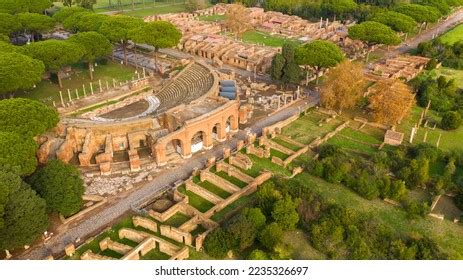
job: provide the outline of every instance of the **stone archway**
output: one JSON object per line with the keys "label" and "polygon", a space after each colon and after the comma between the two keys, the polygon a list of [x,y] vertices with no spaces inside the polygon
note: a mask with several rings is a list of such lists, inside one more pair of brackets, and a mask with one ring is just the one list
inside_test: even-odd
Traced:
{"label": "stone archway", "polygon": [[238,130],[238,120],[237,116],[233,115],[228,116],[226,120],[225,126],[225,130],[227,133],[230,132],[237,132]]}
{"label": "stone archway", "polygon": [[226,140],[226,134],[225,127],[224,125],[220,123],[216,123],[212,128],[212,138],[216,140],[217,141],[221,142]]}
{"label": "stone archway", "polygon": [[206,135],[205,137],[205,132],[201,131],[198,131],[192,136],[190,141],[191,145],[191,153],[195,153],[203,149],[205,145],[205,141]]}

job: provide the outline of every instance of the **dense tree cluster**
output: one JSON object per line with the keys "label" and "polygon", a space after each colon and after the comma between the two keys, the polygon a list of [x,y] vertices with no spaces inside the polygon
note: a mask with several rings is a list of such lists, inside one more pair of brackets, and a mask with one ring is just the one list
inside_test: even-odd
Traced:
{"label": "dense tree cluster", "polygon": [[349,38],[356,39],[364,41],[375,44],[396,45],[400,43],[401,41],[397,34],[388,26],[379,22],[373,21],[367,21],[357,24],[349,28]]}
{"label": "dense tree cluster", "polygon": [[270,181],[265,183],[261,186],[256,194],[257,207],[253,208],[245,208],[237,215],[225,223],[222,227],[215,230],[208,235],[205,241],[205,249],[208,254],[217,258],[223,258],[230,249],[242,255],[249,248],[260,246],[263,250],[255,250],[249,254],[248,259],[280,259],[288,257],[288,248],[281,243],[283,236],[284,230],[294,229],[299,220],[299,216],[296,209],[299,206],[300,200],[296,198],[292,198],[289,194],[283,195],[276,188],[274,183]]}
{"label": "dense tree cluster", "polygon": [[271,78],[275,81],[280,82],[285,85],[298,83],[300,81],[301,71],[299,66],[296,61],[295,54],[297,48],[295,44],[291,43],[285,43],[282,48],[282,53],[275,55],[272,61],[270,72]]}
{"label": "dense tree cluster", "polygon": [[426,107],[430,104],[430,109],[434,110],[440,113],[442,117],[441,124],[441,128],[448,130],[456,129],[460,126],[463,113],[463,96],[454,79],[448,79],[443,76],[435,77],[429,73],[423,73],[411,81],[411,83],[414,87],[417,93],[417,97],[418,105],[422,107]]}
{"label": "dense tree cluster", "polygon": [[448,67],[456,69],[463,69],[463,41],[456,42],[452,45],[442,43],[438,38],[434,40],[420,43],[417,48],[417,53],[421,55],[435,59],[443,63],[441,65]]}
{"label": "dense tree cluster", "polygon": [[388,26],[394,30],[400,32],[409,33],[415,30],[417,26],[417,22],[411,17],[394,11],[387,11],[383,12],[379,12],[374,14],[369,20],[381,23]]}

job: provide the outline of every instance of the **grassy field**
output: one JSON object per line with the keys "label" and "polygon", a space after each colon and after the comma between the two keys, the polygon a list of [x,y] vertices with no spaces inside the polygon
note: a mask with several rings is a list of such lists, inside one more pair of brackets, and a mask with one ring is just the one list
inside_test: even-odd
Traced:
{"label": "grassy field", "polygon": [[208,181],[204,181],[202,182],[198,182],[197,184],[203,188],[216,195],[224,199],[225,199],[231,195],[231,194],[227,192],[219,187],[213,184]]}
{"label": "grassy field", "polygon": [[[420,127],[413,141],[413,144],[417,144],[423,142],[426,131],[428,132],[426,142],[432,145],[436,145],[438,139],[440,134],[442,133],[442,135],[439,147],[444,150],[460,151],[461,153],[463,150],[463,126],[459,126],[461,127],[455,130],[447,131],[437,128],[436,129]],[[421,113],[424,109],[415,105],[409,117],[398,126],[398,131],[405,133],[404,140],[405,143],[408,143],[412,127],[419,121]],[[440,122],[440,118],[436,112],[429,111],[428,115],[438,122]]]}
{"label": "grassy field", "polygon": [[272,139],[272,141],[285,147],[292,150],[293,151],[297,151],[301,148],[300,147],[293,144],[289,143],[278,137],[276,137]]}
{"label": "grassy field", "polygon": [[224,20],[226,16],[224,15],[206,15],[204,16],[199,16],[198,19],[203,21],[216,22],[222,21]]}
{"label": "grassy field", "polygon": [[154,7],[149,7],[144,9],[134,10],[128,10],[123,12],[124,16],[125,15],[136,17],[144,17],[152,15],[160,14],[175,13],[185,12],[187,10],[186,9],[185,5],[181,3],[182,4],[173,4]]}
{"label": "grassy field", "polygon": [[179,227],[180,226],[189,220],[190,220],[190,217],[183,214],[183,213],[178,212],[174,214],[174,215],[164,222],[167,226],[168,225],[175,227]]}
{"label": "grassy field", "polygon": [[200,196],[190,191],[186,190],[185,186],[182,186],[178,188],[179,192],[183,193],[189,197],[189,204],[203,213],[207,211],[214,206],[214,204],[206,200]]}
{"label": "grassy field", "polygon": [[445,33],[441,36],[440,37],[443,43],[449,44],[453,44],[456,42],[463,40],[463,24],[461,24],[459,25]]}
{"label": "grassy field", "polygon": [[295,230],[293,231],[285,231],[283,237],[283,241],[282,239],[283,244],[290,246],[293,249],[292,252],[291,258],[297,260],[321,260],[326,259],[326,256],[311,246],[308,235],[300,230]]}
{"label": "grassy field", "polygon": [[328,123],[323,123],[321,127],[318,125],[320,121],[327,118],[327,116],[322,114],[315,111],[311,111],[306,115],[301,117],[287,126],[282,129],[282,134],[291,138],[303,144],[309,144],[318,136],[323,136],[327,133],[334,130],[338,126],[343,122],[339,119],[332,120]]}
{"label": "grassy field", "polygon": [[215,174],[226,180],[239,187],[239,188],[243,188],[247,186],[247,183],[244,182],[234,177],[230,176],[225,172],[223,171],[222,171],[215,173]]}
{"label": "grassy field", "polygon": [[[24,97],[39,100],[44,102],[47,104],[52,105],[54,100],[58,104],[60,104],[59,90],[63,91],[63,97],[67,102],[67,89],[70,89],[72,98],[76,98],[75,89],[79,89],[79,95],[83,97],[82,86],[85,84],[87,94],[90,94],[90,88],[89,83],[91,82],[88,75],[88,69],[86,65],[81,64],[73,66],[74,73],[69,79],[63,79],[63,89],[60,89],[55,79],[49,80],[42,80],[34,89],[16,93],[15,97]],[[95,68],[94,75],[93,86],[94,92],[98,92],[99,87],[98,84],[98,80],[101,80],[104,85],[107,80],[112,85],[112,79],[119,81],[123,81],[130,80],[134,75],[135,69],[131,67],[112,62],[108,62],[107,64],[100,64]]]}
{"label": "grassy field", "polygon": [[289,39],[282,37],[263,32],[255,31],[248,31],[244,33],[243,32],[241,39],[245,42],[251,43],[254,44],[261,44],[272,47],[280,47],[284,44],[288,42],[293,42],[297,43],[299,41]]}
{"label": "grassy field", "polygon": [[438,69],[432,70],[432,72],[437,76],[435,77],[444,76],[449,79],[455,79],[456,83],[457,83],[458,87],[463,88],[463,70],[459,70],[445,67],[441,67]]}

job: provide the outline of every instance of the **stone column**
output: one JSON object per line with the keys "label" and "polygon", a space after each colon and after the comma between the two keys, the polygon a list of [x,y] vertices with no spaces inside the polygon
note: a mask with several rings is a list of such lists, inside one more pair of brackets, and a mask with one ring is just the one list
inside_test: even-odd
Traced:
{"label": "stone column", "polygon": [[104,92],[103,91],[101,80],[99,80],[99,83],[100,93]]}
{"label": "stone column", "polygon": [[188,139],[183,142],[181,142],[182,146],[182,152],[181,154],[182,158],[186,159],[191,158],[192,154],[191,149],[191,139]]}
{"label": "stone column", "polygon": [[231,132],[238,132],[239,128],[238,120],[238,116],[237,115],[233,115],[233,117],[229,119],[231,120],[230,129]]}
{"label": "stone column", "polygon": [[78,90],[76,87],[75,91],[77,99],[80,99],[78,92]]}
{"label": "stone column", "polygon": [[94,94],[93,87],[92,83],[89,83],[91,92],[91,96],[92,95]]}
{"label": "stone column", "polygon": [[163,166],[167,163],[166,160],[166,149],[165,145],[161,144],[162,143],[158,143],[154,145],[154,149],[152,146],[152,155],[155,159],[158,166]]}
{"label": "stone column", "polygon": [[208,150],[212,149],[213,146],[212,131],[208,131],[210,132],[205,132],[203,136],[204,136],[203,143],[203,145],[204,149]]}
{"label": "stone column", "polygon": [[83,91],[84,97],[87,97],[85,85],[83,83],[82,89],[83,87]]}
{"label": "stone column", "polygon": [[218,128],[217,131],[217,137],[219,142],[222,142],[226,140],[226,124],[221,123]]}
{"label": "stone column", "polygon": [[62,104],[62,107],[66,107],[65,106],[64,100],[62,95],[62,91],[59,91],[61,104]]}
{"label": "stone column", "polygon": [[72,102],[72,99],[70,89],[67,90],[68,94],[69,102]]}

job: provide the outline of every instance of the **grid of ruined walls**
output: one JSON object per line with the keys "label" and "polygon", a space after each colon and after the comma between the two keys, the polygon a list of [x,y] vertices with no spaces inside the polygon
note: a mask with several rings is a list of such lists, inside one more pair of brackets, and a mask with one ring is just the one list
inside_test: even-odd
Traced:
{"label": "grid of ruined walls", "polygon": [[158,231],[158,227],[156,222],[155,222],[150,219],[139,216],[133,216],[132,219],[134,226],[138,227],[142,227],[149,230],[153,232],[157,232]]}
{"label": "grid of ruined walls", "polygon": [[208,181],[227,192],[232,193],[239,192],[240,188],[227,180],[210,172],[210,171],[206,169],[207,170],[202,170],[200,173],[200,181],[202,182],[207,180]]}
{"label": "grid of ruined walls", "polygon": [[254,178],[246,174],[245,174],[235,167],[226,163],[222,161],[223,162],[218,162],[216,165],[216,169],[218,172],[222,171],[226,172],[228,176],[234,177],[243,182],[248,183],[253,182]]}
{"label": "grid of ruined walls", "polygon": [[192,235],[188,232],[183,231],[175,227],[174,227],[167,225],[160,225],[160,231],[161,235],[169,238],[178,242],[182,243],[186,245],[191,245],[192,243]]}
{"label": "grid of ruined walls", "polygon": [[218,203],[223,200],[221,198],[215,194],[201,187],[196,184],[190,179],[185,182],[187,192],[188,191],[190,191],[200,196],[210,202],[214,204]]}

